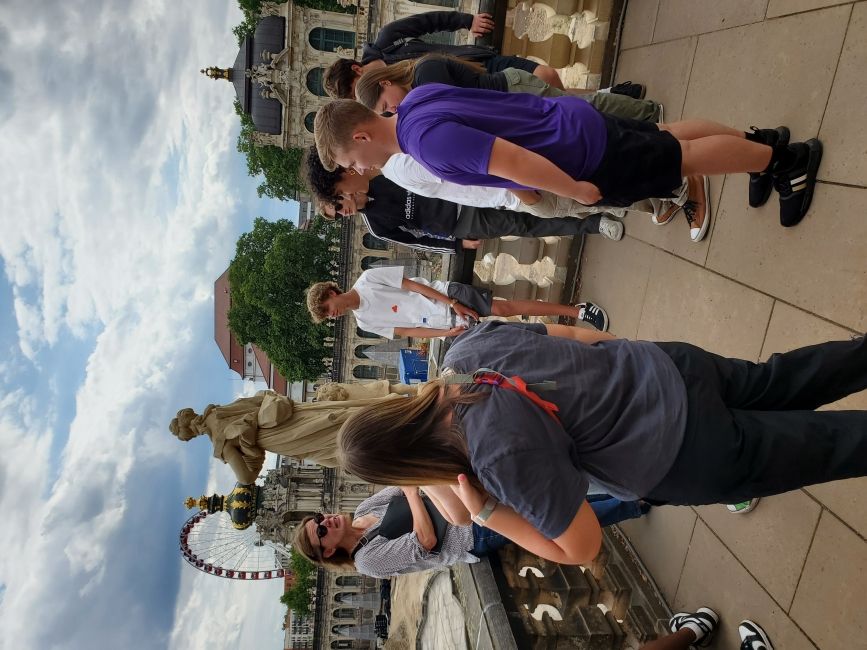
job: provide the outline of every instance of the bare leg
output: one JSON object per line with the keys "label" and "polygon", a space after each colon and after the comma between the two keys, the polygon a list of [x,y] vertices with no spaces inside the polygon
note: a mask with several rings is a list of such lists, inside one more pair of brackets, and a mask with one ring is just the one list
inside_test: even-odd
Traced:
{"label": "bare leg", "polygon": [[559,75],[555,69],[546,65],[539,65],[533,72],[533,74],[555,88],[562,90],[564,90],[564,87]]}
{"label": "bare leg", "polygon": [[494,300],[491,311],[493,316],[516,316],[520,315],[535,316],[563,316],[577,318],[578,316],[579,308],[567,305],[531,300]]}
{"label": "bare leg", "polygon": [[697,139],[680,141],[682,152],[682,172],[683,176],[700,175],[715,175],[731,173],[763,172],[769,166],[773,151],[770,146],[749,141],[743,138],[729,135],[714,135]]}
{"label": "bare leg", "polygon": [[745,139],[745,132],[737,130],[719,123],[707,120],[696,119],[692,119],[658,125],[660,130],[669,131],[677,139],[682,141],[687,140],[692,140],[709,136],[720,135],[727,135]]}
{"label": "bare leg", "polygon": [[692,643],[696,641],[696,635],[691,629],[683,628],[676,632],[648,643],[642,646],[640,650],[689,650]]}

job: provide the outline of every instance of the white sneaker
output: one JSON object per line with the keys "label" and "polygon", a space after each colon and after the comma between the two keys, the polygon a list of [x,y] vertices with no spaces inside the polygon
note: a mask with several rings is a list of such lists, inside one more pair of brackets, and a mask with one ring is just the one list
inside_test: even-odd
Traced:
{"label": "white sneaker", "polygon": [[765,631],[757,624],[749,620],[745,620],[740,623],[738,630],[742,642],[740,650],[773,650],[773,647]]}
{"label": "white sneaker", "polygon": [[601,218],[599,226],[599,233],[606,238],[616,241],[622,239],[624,232],[624,227],[620,222],[603,215]]}

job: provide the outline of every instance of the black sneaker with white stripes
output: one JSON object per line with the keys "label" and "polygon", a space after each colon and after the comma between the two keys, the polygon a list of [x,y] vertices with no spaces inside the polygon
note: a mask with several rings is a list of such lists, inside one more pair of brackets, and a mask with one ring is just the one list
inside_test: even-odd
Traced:
{"label": "black sneaker with white stripes", "polygon": [[692,642],[691,647],[707,647],[712,641],[715,633],[719,624],[719,616],[715,611],[704,606],[693,613],[679,613],[674,615],[670,620],[670,628],[671,632],[675,633],[686,627],[692,630],[696,636],[696,640]]}
{"label": "black sneaker with white stripes", "polygon": [[583,302],[575,305],[579,310],[577,320],[585,322],[589,324],[600,331],[607,331],[609,322],[607,314],[602,308],[595,304],[590,302]]}
{"label": "black sneaker with white stripes", "polygon": [[795,162],[787,169],[772,171],[774,186],[780,196],[780,222],[785,227],[791,227],[796,225],[801,221],[808,211],[812,200],[818,169],[822,158],[823,149],[820,141],[814,138],[802,143],[796,143],[788,145],[795,155]]}
{"label": "black sneaker with white stripes", "polygon": [[[749,173],[749,206],[756,208],[765,204],[769,198],[773,187],[773,179],[772,174],[765,172]],[[790,131],[786,126],[781,126],[774,129],[761,129],[751,126],[755,139],[771,147],[788,145],[790,137]]]}
{"label": "black sneaker with white stripes", "polygon": [[760,626],[753,622],[748,620],[743,620],[740,624],[738,629],[739,635],[742,641],[741,646],[741,650],[774,650],[766,633]]}

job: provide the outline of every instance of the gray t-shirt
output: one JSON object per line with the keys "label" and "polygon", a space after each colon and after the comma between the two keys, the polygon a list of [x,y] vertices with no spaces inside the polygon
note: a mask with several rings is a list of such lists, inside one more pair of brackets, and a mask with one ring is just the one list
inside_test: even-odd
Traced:
{"label": "gray t-shirt", "polygon": [[556,388],[539,392],[540,397],[559,406],[559,423],[524,395],[497,387],[475,386],[469,390],[489,391],[489,398],[455,407],[467,438],[471,462],[476,475],[493,496],[517,511],[550,539],[563,534],[575,516],[592,483],[619,498],[630,501],[647,495],[664,477],[672,465],[683,441],[687,413],[685,385],[673,362],[655,343],[613,339],[590,345],[559,337],[548,336],[544,325],[486,322],[459,336],[445,356],[443,364],[458,373],[470,373],[486,367],[508,376],[518,375],[529,384],[552,380],[557,382]]}

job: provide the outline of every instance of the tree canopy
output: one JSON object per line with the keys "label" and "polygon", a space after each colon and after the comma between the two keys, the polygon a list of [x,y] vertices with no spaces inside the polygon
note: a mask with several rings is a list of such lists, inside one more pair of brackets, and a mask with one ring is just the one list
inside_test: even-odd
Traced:
{"label": "tree canopy", "polygon": [[235,109],[241,120],[241,129],[237,144],[237,150],[246,155],[248,175],[255,177],[261,174],[266,178],[257,188],[258,195],[281,200],[295,199],[297,193],[304,191],[305,187],[300,168],[304,152],[299,148],[283,149],[273,145],[260,146],[255,144],[253,137],[255,130],[251,117],[243,112],[239,103],[235,101]]}
{"label": "tree canopy", "polygon": [[289,381],[315,379],[326,370],[323,359],[331,354],[324,341],[331,331],[327,324],[313,324],[306,307],[305,290],[314,282],[329,279],[333,254],[329,249],[337,232],[336,224],[322,219],[314,219],[307,230],[300,230],[287,220],[269,221],[257,217],[252,230],[242,235],[237,242],[236,254],[229,267],[231,306],[228,315],[229,326],[239,341],[254,343],[263,350],[280,373]]}
{"label": "tree canopy", "polygon": [[315,586],[316,580],[316,566],[294,550],[292,550],[290,563],[292,572],[295,578],[293,586],[281,596],[280,601],[302,618],[310,613],[311,591]]}

